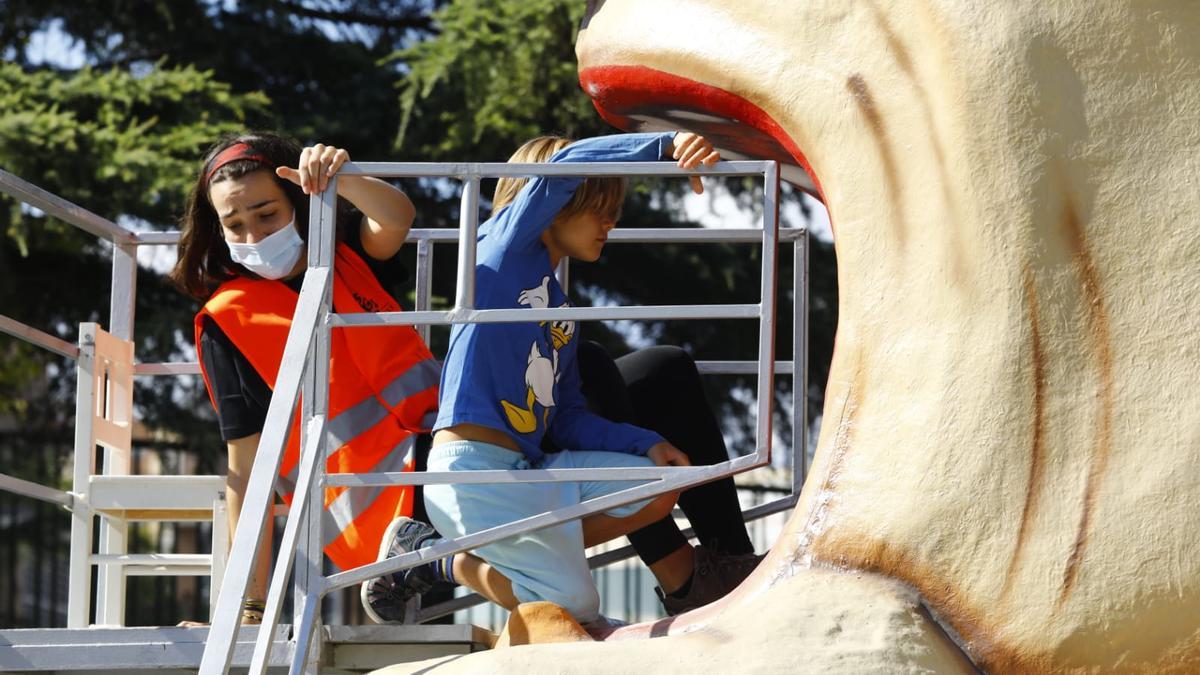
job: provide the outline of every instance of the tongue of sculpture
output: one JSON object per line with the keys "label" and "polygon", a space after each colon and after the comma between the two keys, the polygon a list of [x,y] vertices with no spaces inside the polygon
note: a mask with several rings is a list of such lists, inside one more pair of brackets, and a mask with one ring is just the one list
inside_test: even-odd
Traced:
{"label": "tongue of sculpture", "polygon": [[[727,152],[784,158],[809,175],[831,213],[839,266],[840,315],[821,436],[808,480],[787,528],[757,572],[730,598],[658,629],[678,637],[520,649],[523,667],[545,659],[567,672],[590,672],[618,662],[627,670],[670,672],[740,666],[739,672],[865,672],[931,668],[940,672],[1197,672],[1200,666],[1200,387],[1200,4],[1181,1],[1013,0],[995,3],[881,0],[611,0],[591,3],[577,45],[582,84],[606,119],[630,129],[700,111]],[[475,655],[498,669],[510,656]]]}

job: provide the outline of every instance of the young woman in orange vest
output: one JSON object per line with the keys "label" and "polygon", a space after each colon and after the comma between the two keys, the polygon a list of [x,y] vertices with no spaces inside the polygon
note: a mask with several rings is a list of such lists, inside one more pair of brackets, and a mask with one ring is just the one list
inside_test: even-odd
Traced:
{"label": "young woman in orange vest", "polygon": [[[170,276],[177,286],[205,304],[195,319],[195,337],[204,380],[217,413],[228,452],[228,496],[231,527],[236,525],[305,269],[309,195],[321,190],[349,157],[345,150],[320,144],[302,149],[291,140],[267,132],[227,138],[208,151],[182,223],[178,262]],[[412,327],[391,327],[332,331],[330,386],[330,473],[413,470],[418,433],[427,431],[436,414],[440,368]],[[404,193],[382,180],[348,175],[337,180],[339,199],[333,304],[336,312],[397,311],[400,307],[384,287],[405,274],[393,257],[405,241],[414,217],[414,206]],[[397,517],[413,514],[413,489],[409,486],[325,490],[325,552],[338,567],[348,569],[376,560],[385,528]],[[268,518],[244,613],[245,621],[260,620],[269,572],[272,519]],[[299,461],[299,420],[295,419],[280,470],[279,494],[290,503]]]}

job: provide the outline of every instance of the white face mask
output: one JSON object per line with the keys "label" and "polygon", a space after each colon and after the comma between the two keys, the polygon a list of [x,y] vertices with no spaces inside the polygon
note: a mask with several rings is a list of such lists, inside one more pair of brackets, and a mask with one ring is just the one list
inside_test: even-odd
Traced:
{"label": "white face mask", "polygon": [[226,242],[232,259],[263,278],[275,280],[286,276],[293,268],[300,257],[303,247],[303,242],[295,227],[295,215],[287,225],[256,243],[249,244]]}

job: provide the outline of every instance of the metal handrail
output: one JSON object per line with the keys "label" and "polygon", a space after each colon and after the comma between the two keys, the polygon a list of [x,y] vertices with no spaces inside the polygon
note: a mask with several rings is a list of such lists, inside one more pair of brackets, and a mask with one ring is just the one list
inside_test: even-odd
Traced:
{"label": "metal handrail", "polygon": [[[619,227],[608,232],[608,242],[643,243],[669,242],[674,243],[760,243],[761,232],[759,228],[738,227],[734,228],[640,228],[624,229]],[[411,228],[405,242],[418,244],[424,242],[447,244],[458,242],[458,230],[454,228]],[[156,232],[132,232],[138,245],[175,245],[181,235],[179,230]],[[780,229],[778,241],[782,243],[794,242],[806,235],[806,228]]]}
{"label": "metal handrail", "polygon": [[74,505],[74,497],[70,493],[5,474],[0,473],[0,489],[11,493],[33,498],[42,501],[59,504],[70,510]]}
{"label": "metal handrail", "polygon": [[78,347],[61,339],[3,315],[0,315],[0,331],[22,339],[28,342],[73,360],[78,358],[79,352]]}
{"label": "metal handrail", "polygon": [[[136,233],[67,200],[32,184],[0,168],[0,191],[84,231],[113,242],[115,246],[126,246],[136,242]],[[0,315],[0,332],[6,333],[33,345],[72,360],[79,360],[80,348],[55,336],[4,315]],[[68,492],[4,474],[0,474],[0,490],[60,505],[72,511],[76,506],[75,496]],[[118,273],[114,270],[114,282],[123,281],[126,277],[118,278]],[[119,321],[124,312],[116,312],[112,318]]]}
{"label": "metal handrail", "polygon": [[[754,228],[697,229],[693,228],[635,228],[612,230],[608,236],[609,243],[753,243],[761,237],[761,230]],[[443,228],[415,228],[410,230],[406,242],[418,245],[418,278],[417,308],[429,307],[430,295],[427,288],[421,288],[425,270],[430,268],[428,245],[458,242],[458,230]],[[78,358],[78,347],[26,324],[0,314],[0,331],[14,336],[68,358]],[[134,364],[134,376],[167,376],[200,375],[199,363],[194,362],[146,362]],[[754,361],[696,361],[701,374],[755,374]],[[176,245],[181,235],[180,231],[144,232],[125,230],[133,239],[136,245]],[[797,243],[807,235],[805,227],[779,230],[779,242],[784,243]],[[776,361],[776,374],[792,374],[792,361]],[[335,319],[337,325],[364,325],[350,319]],[[615,316],[611,318],[681,318],[656,316]],[[414,321],[420,328],[431,324]],[[421,336],[428,342],[427,329]],[[6,188],[0,180],[0,191]],[[113,227],[122,227],[111,222]]]}
{"label": "metal handrail", "polygon": [[76,204],[36,186],[0,168],[0,190],[77,228],[118,244],[137,244],[137,233],[100,216]]}
{"label": "metal handrail", "polygon": [[[332,326],[351,327],[385,324],[414,325],[448,325],[454,322],[497,322],[517,320],[574,319],[672,319],[753,318],[758,316],[758,305],[710,305],[687,311],[674,306],[606,307],[545,310],[471,310],[455,313],[419,311],[370,314],[330,315]],[[180,231],[150,232],[131,231],[0,169],[0,188],[86,231],[118,241],[135,245],[172,245],[178,242]],[[674,228],[642,228],[611,231],[608,238],[615,243],[695,242],[718,243],[750,243],[759,241],[762,232],[759,228],[696,229]],[[49,334],[0,314],[0,330],[68,358],[78,358],[78,347]],[[135,363],[135,376],[175,376],[200,374],[199,364],[194,362]],[[757,371],[752,361],[699,361],[697,365],[701,373],[753,374]],[[451,243],[459,241],[460,235],[456,229],[411,229],[408,239],[419,245],[424,242]],[[531,169],[544,169],[546,165],[489,164],[472,166],[476,172],[503,168],[506,175],[524,175]],[[797,242],[807,233],[801,229],[779,232],[779,240]],[[777,374],[792,374],[793,361],[776,361],[775,368]],[[417,164],[405,171],[424,170],[436,165]],[[577,165],[557,172],[561,175],[578,173]],[[756,162],[726,163],[752,166]],[[717,175],[735,175],[729,171]]]}

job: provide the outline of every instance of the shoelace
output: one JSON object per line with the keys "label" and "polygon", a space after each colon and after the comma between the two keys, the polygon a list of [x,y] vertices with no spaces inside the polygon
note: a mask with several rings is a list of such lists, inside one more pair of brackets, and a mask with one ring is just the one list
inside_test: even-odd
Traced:
{"label": "shoelace", "polygon": [[401,604],[407,601],[398,585],[393,582],[389,582],[381,580],[376,583],[371,585],[368,592],[369,600],[374,604],[385,602],[392,605],[396,605]]}
{"label": "shoelace", "polygon": [[[414,523],[397,533],[395,540],[392,544],[390,551],[390,556],[394,557],[406,552],[417,550],[428,540],[437,538],[436,532],[420,526],[415,520]],[[415,529],[416,534],[412,533]]]}

